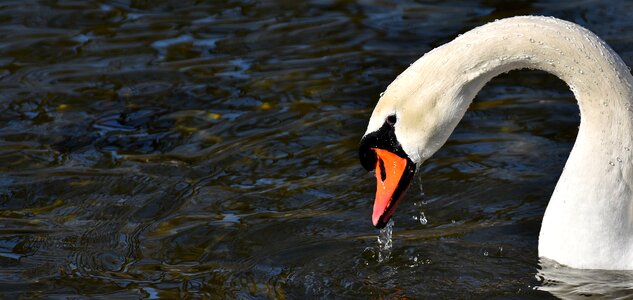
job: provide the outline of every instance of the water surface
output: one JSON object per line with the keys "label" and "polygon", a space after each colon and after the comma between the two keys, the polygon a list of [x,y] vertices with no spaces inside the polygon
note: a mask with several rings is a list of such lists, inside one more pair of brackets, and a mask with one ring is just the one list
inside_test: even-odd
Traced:
{"label": "water surface", "polygon": [[626,295],[631,273],[578,272],[567,285],[545,279],[546,274],[558,274],[562,268],[537,258],[537,240],[542,214],[576,135],[579,118],[575,99],[562,81],[541,72],[516,71],[495,79],[483,89],[446,145],[420,169],[424,197],[417,183],[397,209],[389,253],[382,249],[370,219],[375,180],[362,169],[357,158],[357,147],[378,96],[397,75],[422,54],[472,28],[498,18],[523,14],[551,15],[579,23],[605,39],[629,65],[633,65],[633,4],[623,1],[560,4],[556,1],[351,1],[5,1],[0,4],[0,285],[4,298],[243,298],[379,298],[383,297],[470,298],[540,298],[551,296],[544,288],[560,296],[584,294]]}

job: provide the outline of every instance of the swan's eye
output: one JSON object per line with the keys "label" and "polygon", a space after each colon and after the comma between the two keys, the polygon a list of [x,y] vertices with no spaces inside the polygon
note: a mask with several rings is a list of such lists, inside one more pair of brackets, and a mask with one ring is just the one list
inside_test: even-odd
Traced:
{"label": "swan's eye", "polygon": [[392,115],[388,116],[386,121],[390,126],[394,126],[397,120],[396,116],[395,115]]}

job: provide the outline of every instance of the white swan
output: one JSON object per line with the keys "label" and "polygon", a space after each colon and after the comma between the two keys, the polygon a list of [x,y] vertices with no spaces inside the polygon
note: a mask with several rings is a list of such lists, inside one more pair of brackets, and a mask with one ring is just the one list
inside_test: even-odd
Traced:
{"label": "white swan", "polygon": [[409,185],[417,168],[443,145],[480,89],[495,76],[516,69],[538,69],[552,73],[566,82],[574,94],[580,107],[581,119],[577,138],[545,212],[539,238],[538,255],[574,268],[597,269],[633,269],[633,106],[633,79],[628,68],[614,51],[592,32],[573,23],[553,18],[528,16],[510,18],[493,22],[474,29],[427,53],[408,68],[390,84],[375,107],[359,149],[362,164],[367,170],[375,169],[378,186],[372,219],[375,226],[382,227],[392,215],[397,203]]}

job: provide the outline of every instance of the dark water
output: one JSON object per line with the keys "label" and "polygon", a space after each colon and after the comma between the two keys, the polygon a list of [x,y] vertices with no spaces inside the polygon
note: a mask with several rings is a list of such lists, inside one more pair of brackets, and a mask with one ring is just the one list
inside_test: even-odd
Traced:
{"label": "dark water", "polygon": [[423,53],[482,23],[509,16],[524,14],[551,15],[579,23],[605,39],[629,65],[633,65],[633,3],[588,1],[577,3],[514,1],[167,1],[123,0],[119,1],[4,1],[0,3],[0,284],[3,298],[190,298],[398,298],[543,298],[551,295],[542,289],[561,290],[558,295],[599,294],[626,296],[633,283],[633,273],[567,272],[571,287],[561,287],[543,273],[564,271],[537,258],[537,239],[542,215],[577,131],[578,109],[568,88],[558,79],[540,72],[515,72],[494,79],[479,95],[445,147],[422,167],[423,197],[417,184],[396,211],[391,250],[382,250],[370,220],[375,180],[360,167],[356,148],[378,96],[396,76]]}

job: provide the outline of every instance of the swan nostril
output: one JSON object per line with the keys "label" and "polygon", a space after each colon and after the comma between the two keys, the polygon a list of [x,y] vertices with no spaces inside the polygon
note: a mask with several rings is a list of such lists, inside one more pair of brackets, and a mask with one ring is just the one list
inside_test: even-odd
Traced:
{"label": "swan nostril", "polygon": [[382,159],[379,159],[379,165],[380,169],[381,181],[383,181],[383,183],[386,179],[386,172],[384,162]]}

